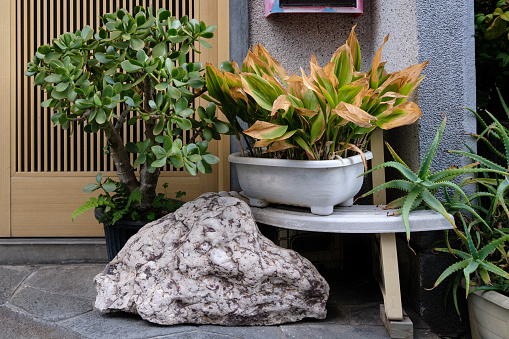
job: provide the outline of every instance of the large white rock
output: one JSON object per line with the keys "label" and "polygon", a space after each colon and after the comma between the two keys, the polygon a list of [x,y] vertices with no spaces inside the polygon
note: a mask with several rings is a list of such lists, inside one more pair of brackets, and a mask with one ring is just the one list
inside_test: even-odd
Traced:
{"label": "large white rock", "polygon": [[131,238],[115,259],[95,279],[98,294],[95,303],[96,308],[104,312],[119,310],[139,314],[142,318],[155,323],[168,325],[181,323],[235,325],[270,325],[297,321],[306,317],[325,318],[329,287],[326,281],[309,261],[293,251],[278,247],[259,232],[248,205],[239,199],[214,193],[207,193],[186,204],[177,211],[147,225]]}

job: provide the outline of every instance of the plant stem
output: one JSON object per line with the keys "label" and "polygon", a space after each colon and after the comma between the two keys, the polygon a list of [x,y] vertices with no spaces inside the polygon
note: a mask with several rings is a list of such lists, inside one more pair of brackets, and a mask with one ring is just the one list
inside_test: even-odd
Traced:
{"label": "plant stem", "polygon": [[129,154],[125,148],[123,141],[120,135],[110,120],[108,128],[109,133],[106,133],[109,144],[111,155],[115,164],[118,176],[120,181],[124,183],[129,190],[131,192],[138,188],[140,184],[135,175],[135,171],[130,162]]}
{"label": "plant stem", "polygon": [[[145,211],[150,209],[156,196],[156,192],[157,184],[160,173],[160,169],[156,168],[154,172],[150,173],[147,167],[147,163],[142,165],[140,172],[140,183],[141,181],[140,189],[142,194],[141,203],[138,209],[142,211]],[[149,105],[149,102],[153,95],[153,89],[151,85],[150,78],[144,78],[144,107],[146,111],[150,113],[152,110]],[[151,140],[155,144],[155,136],[153,132],[155,126],[152,120],[147,120],[144,125],[146,138]]]}

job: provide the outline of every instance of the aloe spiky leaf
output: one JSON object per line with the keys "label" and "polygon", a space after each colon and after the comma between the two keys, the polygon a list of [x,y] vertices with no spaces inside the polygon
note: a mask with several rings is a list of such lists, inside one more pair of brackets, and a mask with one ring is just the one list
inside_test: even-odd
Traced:
{"label": "aloe spiky leaf", "polygon": [[414,173],[407,167],[398,162],[393,161],[389,161],[379,165],[366,172],[361,175],[365,175],[370,173],[381,168],[390,167],[391,167],[397,170],[407,179],[411,181],[416,181],[419,177]]}
{"label": "aloe spiky leaf", "polygon": [[435,248],[434,251],[442,252],[447,253],[451,253],[461,258],[462,259],[469,259],[473,257],[469,254],[465,252],[459,250],[453,249],[451,250],[447,248]]}
{"label": "aloe spiky leaf", "polygon": [[445,209],[441,202],[430,193],[427,189],[423,189],[421,193],[424,201],[428,206],[446,218],[453,226],[453,227],[457,227],[456,226],[453,220]]}
{"label": "aloe spiky leaf", "polygon": [[432,143],[428,149],[423,160],[420,168],[418,174],[419,178],[424,178],[427,174],[430,169],[431,165],[433,159],[439,144],[441,138],[445,128],[446,122],[446,118],[444,118],[441,124],[438,129],[434,139]]}
{"label": "aloe spiky leaf", "polygon": [[411,210],[412,206],[414,202],[419,196],[422,192],[423,190],[422,188],[418,186],[414,186],[414,187],[409,193],[402,207],[402,216],[405,228],[407,240],[409,243],[410,239],[410,231],[409,214]]}
{"label": "aloe spiky leaf", "polygon": [[470,261],[469,259],[465,259],[465,260],[460,261],[453,264],[448,267],[439,277],[434,284],[433,288],[437,287],[441,282],[451,275],[458,271],[463,270],[469,265]]}
{"label": "aloe spiky leaf", "polygon": [[394,160],[395,161],[400,163],[404,166],[409,169],[408,165],[404,162],[390,145],[388,142],[385,142],[385,144],[390,153]]}
{"label": "aloe spiky leaf", "polygon": [[481,163],[482,165],[487,167],[487,170],[493,173],[504,175],[507,175],[507,169],[499,165],[494,162],[487,159],[481,156],[476,154],[472,154],[468,152],[455,150],[449,150],[446,152],[457,154],[459,154]]}

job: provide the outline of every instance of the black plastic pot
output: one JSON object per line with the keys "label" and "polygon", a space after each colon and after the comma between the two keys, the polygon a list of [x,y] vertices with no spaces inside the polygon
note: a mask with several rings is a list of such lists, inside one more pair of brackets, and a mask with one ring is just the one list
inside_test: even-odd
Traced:
{"label": "black plastic pot", "polygon": [[[137,233],[141,228],[147,224],[147,222],[143,222],[127,221],[121,220],[113,225],[108,226],[104,226],[104,228],[108,257],[108,261],[112,260],[124,246],[130,237]],[[98,220],[103,214],[103,210],[96,208],[94,211],[95,218]]]}

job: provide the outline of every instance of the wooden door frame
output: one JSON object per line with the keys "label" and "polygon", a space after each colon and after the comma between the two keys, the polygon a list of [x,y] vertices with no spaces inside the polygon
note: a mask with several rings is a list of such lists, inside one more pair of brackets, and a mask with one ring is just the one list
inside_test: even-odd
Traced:
{"label": "wooden door frame", "polygon": [[2,123],[0,125],[0,225],[0,237],[10,237],[10,188],[11,166],[11,113],[14,108],[10,106],[14,103],[11,96],[12,92],[10,87],[13,85],[12,78],[15,72],[12,72],[11,55],[15,50],[11,45],[13,31],[11,24],[15,22],[12,17],[14,14],[12,1],[6,0],[0,0],[2,11],[0,11],[0,29],[2,33],[0,36],[0,60],[2,60],[0,67],[0,98],[1,106],[0,115]]}

